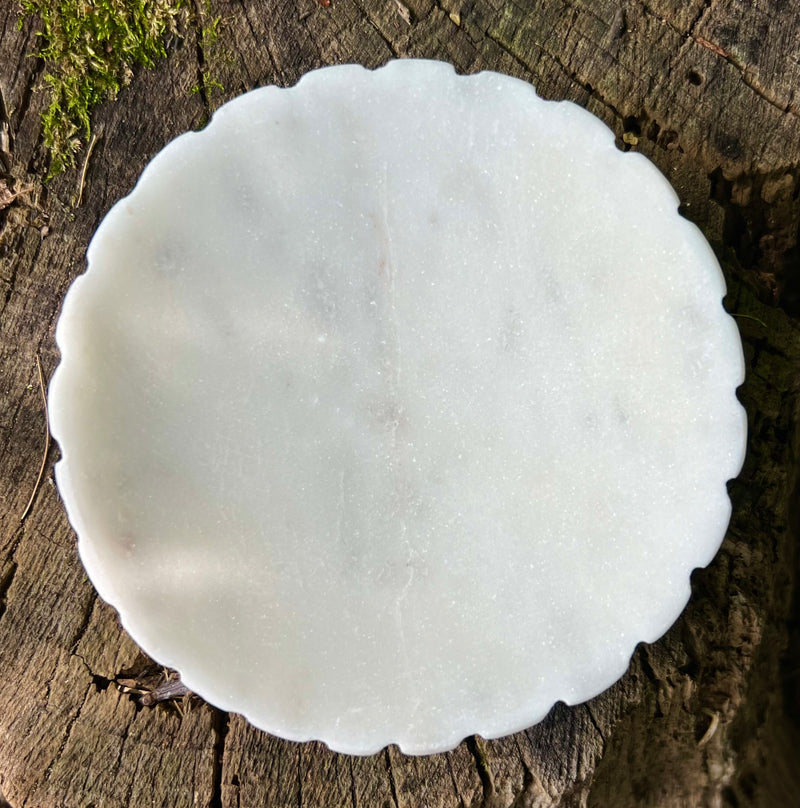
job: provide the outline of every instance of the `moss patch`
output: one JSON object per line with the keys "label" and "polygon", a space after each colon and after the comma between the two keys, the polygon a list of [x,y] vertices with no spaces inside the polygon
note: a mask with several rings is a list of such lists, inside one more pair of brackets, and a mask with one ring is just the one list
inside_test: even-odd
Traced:
{"label": "moss patch", "polygon": [[198,52],[200,68],[198,82],[192,89],[192,94],[202,94],[206,107],[211,106],[211,99],[214,94],[224,94],[224,86],[215,76],[215,69],[218,62],[230,61],[230,54],[221,46],[220,39],[221,17],[209,19],[210,10],[207,2],[202,9],[198,8],[197,13],[199,17],[198,46]]}
{"label": "moss patch", "polygon": [[165,40],[168,33],[177,33],[179,25],[186,22],[185,0],[21,0],[24,18],[36,14],[41,20],[42,28],[39,34],[43,44],[37,54],[46,62],[47,70],[44,80],[51,93],[50,103],[43,117],[43,140],[51,155],[49,178],[74,165],[76,154],[91,134],[90,115],[95,105],[104,100],[113,98],[131,80],[135,66],[152,67],[157,59],[166,56]]}

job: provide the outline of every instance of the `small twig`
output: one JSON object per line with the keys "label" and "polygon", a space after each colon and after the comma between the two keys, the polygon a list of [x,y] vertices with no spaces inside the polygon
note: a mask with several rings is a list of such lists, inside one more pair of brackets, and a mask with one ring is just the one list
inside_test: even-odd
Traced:
{"label": "small twig", "polygon": [[694,37],[695,41],[703,47],[721,56],[726,59],[731,59],[731,54],[718,45],[701,36]]}
{"label": "small twig", "polygon": [[706,707],[701,711],[710,717],[710,722],[708,727],[703,735],[697,743],[698,748],[701,748],[709,742],[715,733],[718,727],[720,719],[719,714],[708,709]]}
{"label": "small twig", "polygon": [[396,5],[398,13],[403,20],[407,25],[412,25],[412,17],[410,9],[400,0],[395,0]]}
{"label": "small twig", "polygon": [[80,176],[76,197],[74,204],[75,208],[79,207],[81,203],[85,184],[89,161],[97,141],[103,136],[103,131],[101,127],[97,132],[93,134],[88,145]]}
{"label": "small twig", "polygon": [[40,357],[37,353],[36,360],[45,421],[45,443],[40,467],[36,482],[28,502],[19,520],[21,524],[28,515],[40,486],[44,473],[51,440],[49,425],[49,418],[44,376]]}
{"label": "small twig", "polygon": [[765,328],[768,326],[760,319],[754,316],[746,314],[734,313],[731,315],[738,318],[749,319],[755,321]]}
{"label": "small twig", "polygon": [[155,688],[145,693],[139,698],[139,702],[142,706],[151,707],[163,701],[170,701],[181,699],[189,693],[188,688],[181,682],[179,678],[175,678],[162,683]]}
{"label": "small twig", "polygon": [[180,699],[176,698],[172,703],[172,705],[182,720],[185,718],[187,713],[191,707],[191,703],[190,699],[191,695],[188,690]]}

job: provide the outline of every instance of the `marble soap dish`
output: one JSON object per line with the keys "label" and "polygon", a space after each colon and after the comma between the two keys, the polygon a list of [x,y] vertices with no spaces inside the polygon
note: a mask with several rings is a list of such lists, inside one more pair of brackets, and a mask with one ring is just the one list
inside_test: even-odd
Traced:
{"label": "marble soap dish", "polygon": [[724,536],[731,508],[725,484],[742,465],[747,421],[734,393],[744,376],[738,329],[721,305],[725,285],[714,255],[696,227],[678,215],[675,192],[646,158],[617,151],[610,129],[577,105],[542,101],[523,81],[488,72],[464,78],[444,63],[408,60],[372,72],[353,65],[315,70],[290,89],[260,88],[221,107],[203,132],[181,135],[150,163],[132,193],[109,211],[88,248],[88,272],[73,282],[56,329],[62,359],[49,388],[50,425],[63,453],[55,474],[90,579],[140,646],[214,706],[244,714],[253,725],[292,740],[320,739],[339,752],[370,754],[393,742],[412,755],[450,750],[469,734],[499,737],[539,722],[558,699],[572,705],[596,695],[623,674],[637,642],[656,640],[675,620],[688,600],[690,570],[710,562]]}

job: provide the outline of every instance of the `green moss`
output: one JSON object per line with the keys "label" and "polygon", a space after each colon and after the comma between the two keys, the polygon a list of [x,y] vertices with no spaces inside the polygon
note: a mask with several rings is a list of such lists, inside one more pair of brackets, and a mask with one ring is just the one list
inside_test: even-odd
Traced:
{"label": "green moss", "polygon": [[215,70],[219,62],[230,60],[230,55],[221,47],[220,38],[220,28],[222,21],[222,17],[217,17],[206,23],[206,18],[209,13],[209,8],[207,2],[202,9],[198,7],[196,12],[199,18],[198,46],[201,59],[200,81],[190,90],[194,94],[202,94],[207,105],[211,103],[211,96],[224,93],[224,86],[215,76]]}
{"label": "green moss", "polygon": [[76,154],[91,134],[90,114],[95,105],[104,100],[114,98],[121,88],[129,84],[135,66],[152,67],[156,60],[166,55],[164,43],[167,33],[175,33],[185,13],[183,0],[21,0],[24,17],[35,15],[41,19],[42,48],[37,53],[45,62],[48,69],[44,79],[50,93],[50,103],[43,117],[43,140],[51,155],[49,178],[75,165]]}

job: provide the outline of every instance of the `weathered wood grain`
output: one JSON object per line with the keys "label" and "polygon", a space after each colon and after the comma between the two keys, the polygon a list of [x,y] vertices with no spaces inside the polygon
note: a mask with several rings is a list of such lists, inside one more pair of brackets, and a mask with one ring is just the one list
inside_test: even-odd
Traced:
{"label": "weathered wood grain", "polygon": [[[798,556],[790,507],[797,505],[800,272],[797,238],[800,221],[800,10],[793,4],[762,0],[746,5],[727,0],[600,0],[593,2],[478,0],[332,0],[210,0],[203,14],[221,18],[221,38],[213,48],[198,47],[200,4],[193,23],[155,70],[140,72],[117,100],[96,110],[94,124],[103,131],[87,167],[82,205],[73,207],[77,171],[43,185],[48,159],[40,144],[42,63],[28,56],[35,48],[33,21],[18,29],[15,3],[0,5],[0,175],[10,192],[31,189],[0,206],[0,787],[14,808],[166,806],[398,806],[594,806],[610,808],[633,806],[794,806],[800,793],[795,755],[800,738],[786,711],[799,675],[784,665]],[[463,73],[490,68],[527,79],[547,98],[568,98],[586,106],[615,129],[621,148],[643,151],[673,181],[686,215],[700,226],[714,245],[729,280],[728,309],[736,313],[744,337],[748,375],[740,394],[750,419],[749,454],[742,476],[730,486],[735,513],[724,546],[710,567],[694,574],[691,605],[662,641],[638,648],[627,674],[607,692],[580,707],[557,705],[542,724],[500,741],[468,740],[450,754],[408,758],[392,748],[368,759],[337,755],[319,744],[299,745],[276,739],[196,700],[144,708],[119,688],[147,663],[87,582],[51,477],[57,448],[50,450],[47,475],[24,522],[19,522],[39,469],[44,428],[34,357],[40,352],[48,375],[58,362],[52,331],[66,287],[83,269],[83,255],[91,233],[112,203],[130,190],[144,165],[173,136],[204,123],[220,102],[261,84],[291,85],[310,68],[354,61],[372,67],[398,56],[448,59]]]}

